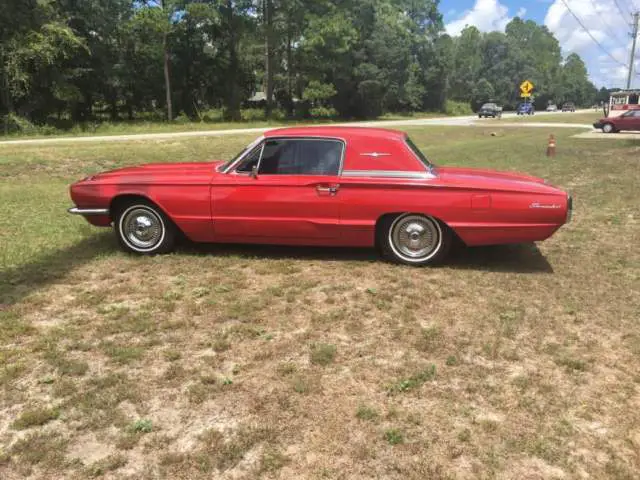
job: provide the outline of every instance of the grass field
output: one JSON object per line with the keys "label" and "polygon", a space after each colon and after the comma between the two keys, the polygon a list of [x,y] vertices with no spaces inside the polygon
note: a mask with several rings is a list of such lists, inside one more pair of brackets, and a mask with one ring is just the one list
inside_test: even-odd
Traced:
{"label": "grass field", "polygon": [[143,142],[45,146],[0,146],[0,478],[278,478],[518,479],[583,478],[631,479],[640,477],[640,217],[640,142],[609,143],[572,139],[572,130],[557,132],[557,157],[545,158],[547,129],[408,128],[415,141],[436,163],[518,170],[541,176],[574,194],[574,220],[541,245],[462,249],[443,267],[418,269],[382,262],[369,250],[184,245],[176,254],[145,259],[120,253],[111,231],[91,227],[66,213],[69,183],[91,173],[132,163],[227,158],[252,139],[247,136]]}

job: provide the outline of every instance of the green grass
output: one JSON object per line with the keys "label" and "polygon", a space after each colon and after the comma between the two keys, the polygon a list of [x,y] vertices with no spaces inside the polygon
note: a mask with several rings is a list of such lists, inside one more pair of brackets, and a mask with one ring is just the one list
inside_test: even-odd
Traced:
{"label": "green grass", "polygon": [[[0,475],[9,478],[82,478],[104,475],[144,478],[290,477],[489,478],[507,476],[526,478],[578,477],[583,470],[594,478],[635,478],[640,474],[637,400],[640,368],[640,277],[639,224],[640,142],[604,142],[571,138],[580,129],[500,128],[497,121],[486,127],[414,127],[406,129],[434,163],[521,171],[542,177],[574,194],[574,220],[539,245],[460,249],[440,268],[415,269],[382,262],[373,250],[242,246],[181,246],[174,255],[142,258],[121,253],[112,232],[87,226],[82,219],[67,215],[69,182],[105,169],[148,162],[197,161],[231,157],[254,135],[70,145],[0,145],[0,418]],[[544,156],[549,132],[557,135],[557,155],[552,160]]]}

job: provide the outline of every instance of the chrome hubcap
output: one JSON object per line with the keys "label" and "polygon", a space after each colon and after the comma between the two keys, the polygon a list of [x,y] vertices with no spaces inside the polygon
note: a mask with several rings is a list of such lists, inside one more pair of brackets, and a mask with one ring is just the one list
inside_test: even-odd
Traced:
{"label": "chrome hubcap", "polygon": [[127,213],[122,223],[122,229],[127,241],[137,248],[146,249],[154,247],[161,239],[163,234],[163,228],[161,220],[153,211],[142,208],[135,208]]}
{"label": "chrome hubcap", "polygon": [[432,220],[418,215],[409,215],[398,220],[391,233],[392,240],[394,245],[400,254],[413,259],[417,259],[429,256],[437,247],[439,243],[439,232],[437,227]]}

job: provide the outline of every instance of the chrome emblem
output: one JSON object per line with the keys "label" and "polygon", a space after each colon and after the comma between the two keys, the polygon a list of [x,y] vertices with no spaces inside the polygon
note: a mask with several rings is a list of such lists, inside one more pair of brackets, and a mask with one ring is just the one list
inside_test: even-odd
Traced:
{"label": "chrome emblem", "polygon": [[388,153],[373,152],[369,152],[367,153],[362,153],[359,155],[363,156],[367,156],[375,158],[383,156],[389,156],[392,154]]}
{"label": "chrome emblem", "polygon": [[559,209],[563,207],[559,204],[543,204],[538,202],[534,202],[529,205],[529,208],[534,209]]}

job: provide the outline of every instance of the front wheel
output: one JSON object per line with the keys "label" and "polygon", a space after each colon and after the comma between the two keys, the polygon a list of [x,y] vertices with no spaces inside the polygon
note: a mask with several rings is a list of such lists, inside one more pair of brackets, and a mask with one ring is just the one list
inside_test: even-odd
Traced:
{"label": "front wheel", "polygon": [[158,207],[148,202],[139,201],[124,207],[116,216],[115,229],[118,240],[123,249],[130,252],[149,255],[167,253],[174,248],[176,237],[176,229],[174,225]]}
{"label": "front wheel", "polygon": [[609,123],[607,123],[603,125],[602,129],[604,133],[614,133],[615,130],[613,125]]}
{"label": "front wheel", "polygon": [[379,227],[380,243],[384,255],[394,262],[417,266],[438,264],[446,257],[452,242],[452,233],[447,227],[434,218],[425,215],[408,213],[387,219]]}

